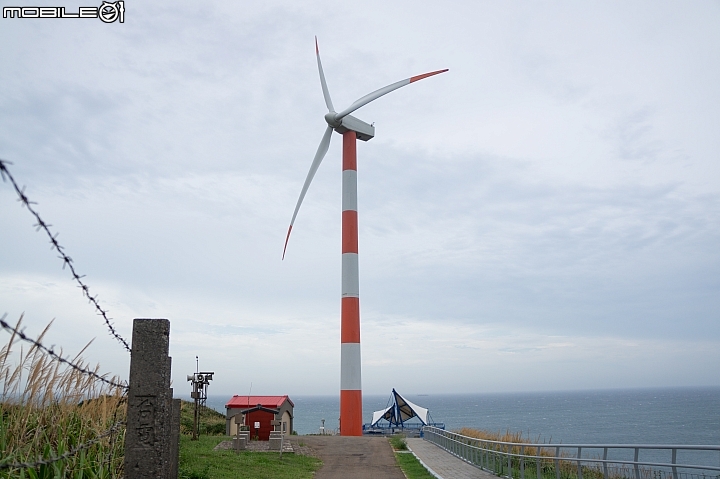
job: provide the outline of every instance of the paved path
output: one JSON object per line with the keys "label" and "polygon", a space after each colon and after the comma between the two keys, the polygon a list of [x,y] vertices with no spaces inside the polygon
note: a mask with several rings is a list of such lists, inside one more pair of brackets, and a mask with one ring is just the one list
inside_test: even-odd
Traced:
{"label": "paved path", "polygon": [[497,477],[487,472],[481,470],[456,457],[432,443],[419,438],[408,438],[406,441],[409,447],[413,452],[435,476],[444,479],[498,479]]}
{"label": "paved path", "polygon": [[386,437],[363,436],[359,437],[327,436],[293,436],[291,441],[305,444],[311,448],[323,462],[323,466],[316,472],[315,479],[405,479],[405,476],[397,464],[391,447]]}

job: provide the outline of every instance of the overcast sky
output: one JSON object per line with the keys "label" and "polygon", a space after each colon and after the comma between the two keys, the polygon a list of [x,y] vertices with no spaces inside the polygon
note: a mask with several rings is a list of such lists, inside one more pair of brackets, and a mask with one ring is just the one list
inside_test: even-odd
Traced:
{"label": "overcast sky", "polygon": [[[451,70],[393,92],[353,114],[376,125],[376,138],[358,145],[360,284],[364,392],[448,393],[668,386],[720,386],[720,14],[720,2],[624,2],[332,1],[164,2],[125,2],[125,23],[106,24],[96,19],[0,19],[0,154],[48,223],[124,336],[130,340],[133,317],[170,318],[174,387],[184,395],[198,354],[201,369],[216,371],[210,394],[267,394],[338,394],[340,381],[340,136],[336,134],[299,213],[284,262],[281,257],[285,234],[299,193],[326,124],[313,42],[317,34],[330,93],[338,110],[374,89],[411,76],[444,68]],[[46,339],[73,355],[95,337],[84,358],[126,379],[130,357],[109,334],[17,199],[9,183],[0,184],[0,314],[15,322],[24,312],[27,332],[35,336],[55,317]],[[93,1],[62,0],[30,4],[64,6],[69,13]]]}

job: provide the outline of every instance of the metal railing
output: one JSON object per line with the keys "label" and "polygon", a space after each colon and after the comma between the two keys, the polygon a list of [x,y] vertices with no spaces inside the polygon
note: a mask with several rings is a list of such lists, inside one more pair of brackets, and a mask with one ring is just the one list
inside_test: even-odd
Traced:
{"label": "metal railing", "polygon": [[379,424],[373,425],[366,423],[362,425],[363,434],[383,434],[387,435],[399,433],[404,433],[408,432],[420,434],[422,438],[422,431],[424,427],[432,427],[445,430],[445,423],[428,423],[428,425],[424,425],[421,423],[411,423],[398,425],[388,424]]}
{"label": "metal railing", "polygon": [[423,432],[424,439],[435,444],[476,467],[499,476],[516,479],[720,479],[720,446],[704,445],[655,445],[633,444],[540,444],[497,441],[478,439],[431,427],[424,427]]}

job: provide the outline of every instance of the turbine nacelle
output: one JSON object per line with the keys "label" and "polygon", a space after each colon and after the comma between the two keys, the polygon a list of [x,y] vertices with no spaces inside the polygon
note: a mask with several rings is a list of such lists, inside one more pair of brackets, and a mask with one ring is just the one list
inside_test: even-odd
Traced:
{"label": "turbine nacelle", "polygon": [[363,141],[367,141],[373,138],[375,134],[375,130],[374,126],[363,121],[351,115],[347,115],[338,121],[334,118],[332,124],[329,118],[327,118],[334,114],[328,113],[325,118],[329,126],[334,129],[337,133],[342,134],[346,133],[348,131],[355,131],[358,139]]}

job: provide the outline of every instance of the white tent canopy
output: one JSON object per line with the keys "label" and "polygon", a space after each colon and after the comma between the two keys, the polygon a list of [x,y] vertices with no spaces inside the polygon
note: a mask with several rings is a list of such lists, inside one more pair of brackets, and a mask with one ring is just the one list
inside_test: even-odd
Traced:
{"label": "white tent canopy", "polygon": [[428,409],[419,406],[407,400],[393,389],[391,398],[393,404],[382,410],[374,411],[371,426],[376,426],[380,420],[387,420],[391,425],[400,426],[407,421],[413,418],[417,418],[423,425],[429,424],[429,413]]}
{"label": "white tent canopy", "polygon": [[391,422],[391,419],[394,415],[393,406],[391,406],[383,410],[375,411],[373,414],[371,425],[376,425],[381,419],[385,419]]}

